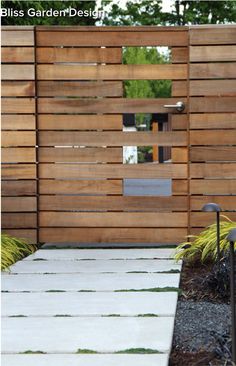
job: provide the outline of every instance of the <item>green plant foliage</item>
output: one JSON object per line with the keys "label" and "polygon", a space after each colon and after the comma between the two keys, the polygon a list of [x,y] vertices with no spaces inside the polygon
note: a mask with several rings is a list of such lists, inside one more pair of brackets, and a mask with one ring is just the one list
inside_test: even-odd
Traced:
{"label": "green plant foliage", "polygon": [[94,350],[86,349],[78,349],[76,353],[79,354],[97,354],[98,352]]}
{"label": "green plant foliage", "polygon": [[32,253],[37,249],[37,245],[33,244],[29,244],[23,239],[16,238],[11,236],[7,234],[2,234],[1,237],[1,270],[5,270],[6,269],[17,261]]}
{"label": "green plant foliage", "polygon": [[[176,249],[175,258],[177,261],[183,259],[192,262],[200,261],[204,263],[208,261],[216,261],[217,257],[216,229],[216,224],[212,224],[203,231],[198,235],[188,235],[189,240],[194,239],[192,242],[185,242],[180,244]],[[220,221],[220,247],[222,252],[226,252],[229,247],[229,244],[226,238],[230,230],[236,228],[236,222],[231,221],[228,217],[221,215],[226,221]]]}
{"label": "green plant foliage", "polygon": [[163,353],[159,351],[154,349],[142,348],[131,348],[129,349],[123,350],[115,352],[117,354],[158,354]]}

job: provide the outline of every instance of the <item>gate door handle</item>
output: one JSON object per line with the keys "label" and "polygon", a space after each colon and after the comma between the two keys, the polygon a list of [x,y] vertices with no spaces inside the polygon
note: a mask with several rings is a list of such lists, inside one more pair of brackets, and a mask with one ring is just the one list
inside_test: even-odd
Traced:
{"label": "gate door handle", "polygon": [[185,108],[185,104],[181,101],[178,101],[176,104],[172,105],[164,105],[164,108],[173,108],[177,110],[178,112],[182,112]]}

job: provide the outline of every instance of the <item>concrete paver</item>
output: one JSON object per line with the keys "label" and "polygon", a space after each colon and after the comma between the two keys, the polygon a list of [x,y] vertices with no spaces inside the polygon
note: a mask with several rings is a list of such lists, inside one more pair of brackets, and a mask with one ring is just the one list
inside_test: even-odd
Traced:
{"label": "concrete paver", "polygon": [[20,261],[11,267],[11,272],[14,273],[79,273],[100,273],[109,272],[122,273],[134,271],[139,272],[145,271],[146,272],[159,272],[175,270],[180,271],[181,265],[172,260],[164,260],[160,259],[160,260],[96,260],[70,261],[57,261],[53,260],[41,261]]}
{"label": "concrete paver", "polygon": [[82,274],[16,274],[4,274],[2,277],[2,291],[19,292],[25,291],[40,292],[53,290],[72,291],[83,291],[87,290],[92,291],[116,291],[126,289],[142,289],[172,287],[178,287],[180,275],[178,274],[164,274],[160,273],[156,274],[152,273],[148,274],[91,274]]}
{"label": "concrete paver", "polygon": [[146,258],[144,259],[162,258],[169,259],[173,257],[174,249],[168,248],[159,248],[157,249],[95,249],[84,249],[80,250],[76,249],[41,249],[29,256],[24,259],[25,260],[43,259],[50,260],[78,260],[91,259],[101,260],[109,259],[107,260],[116,259],[135,259]]}
{"label": "concrete paver", "polygon": [[174,326],[174,317],[163,317],[141,318],[128,317],[106,318],[97,317],[92,319],[88,317],[78,318],[61,317],[43,318],[34,318],[28,317],[24,318],[2,318],[2,353],[15,353],[24,352],[28,350],[34,351],[38,350],[48,353],[74,353],[79,349],[89,349],[105,353],[109,353],[132,348],[145,348],[157,350],[161,352],[168,352],[171,346],[173,328]]}
{"label": "concrete paver", "polygon": [[177,297],[177,292],[164,292],[160,293],[144,292],[122,292],[118,293],[110,292],[83,293],[73,292],[65,293],[2,293],[2,316],[12,316],[16,315],[33,316],[51,316],[60,315],[83,316],[98,316],[116,314],[123,316],[136,316],[142,314],[155,314],[159,316],[174,316]]}
{"label": "concrete paver", "polygon": [[36,354],[32,355],[16,355],[2,355],[2,366],[70,366],[168,366],[168,354],[148,354],[144,355],[112,354],[98,354],[84,355],[80,354],[76,355],[68,354],[62,354],[58,355],[52,354],[40,355]]}

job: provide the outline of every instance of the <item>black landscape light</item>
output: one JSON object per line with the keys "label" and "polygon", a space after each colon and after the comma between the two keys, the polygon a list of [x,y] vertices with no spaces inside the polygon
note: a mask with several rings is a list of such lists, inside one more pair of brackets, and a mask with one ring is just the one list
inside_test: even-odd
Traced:
{"label": "black landscape light", "polygon": [[202,207],[202,211],[205,212],[216,212],[216,216],[217,230],[217,259],[218,263],[219,263],[221,255],[220,246],[220,213],[221,209],[219,205],[215,203],[207,203]]}
{"label": "black landscape light", "polygon": [[234,244],[236,241],[236,228],[230,231],[226,239],[230,242],[230,292],[231,304],[232,328],[231,332],[232,336],[232,360],[233,364],[236,364],[236,292],[235,294],[236,286],[236,264],[235,255]]}

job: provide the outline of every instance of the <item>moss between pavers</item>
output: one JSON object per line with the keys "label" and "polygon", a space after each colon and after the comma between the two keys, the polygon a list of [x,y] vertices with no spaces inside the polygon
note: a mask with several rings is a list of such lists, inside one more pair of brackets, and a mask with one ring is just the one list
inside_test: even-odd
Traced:
{"label": "moss between pavers", "polygon": [[156,287],[158,288],[154,288],[136,289],[123,289],[113,291],[115,292],[178,292],[179,294],[183,293],[181,291],[181,289],[174,287],[162,287],[164,288]]}
{"label": "moss between pavers", "polygon": [[[154,349],[142,348],[129,348],[131,349],[127,349],[114,352],[111,352],[111,354],[161,354],[163,353],[159,351]],[[78,349],[76,353],[79,354],[102,354],[105,352],[100,352],[88,349]],[[106,354],[108,353],[110,352],[106,352]]]}

